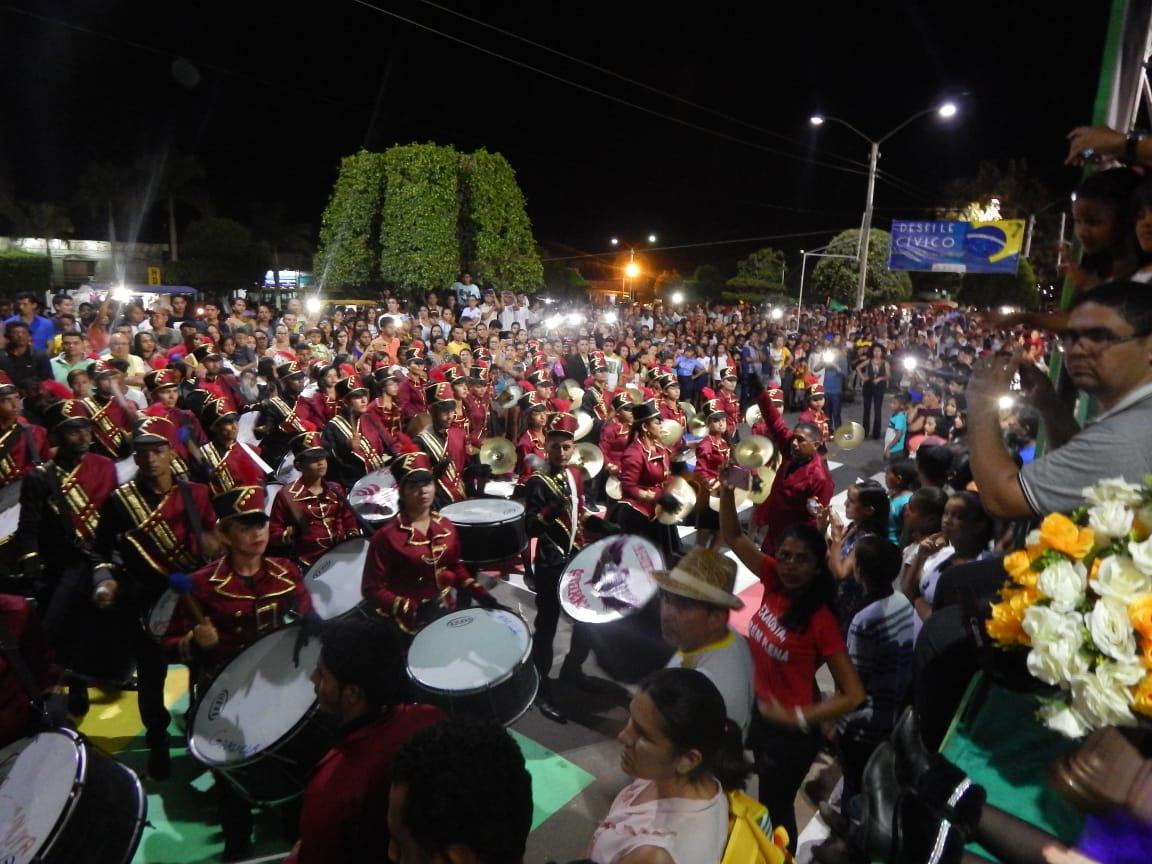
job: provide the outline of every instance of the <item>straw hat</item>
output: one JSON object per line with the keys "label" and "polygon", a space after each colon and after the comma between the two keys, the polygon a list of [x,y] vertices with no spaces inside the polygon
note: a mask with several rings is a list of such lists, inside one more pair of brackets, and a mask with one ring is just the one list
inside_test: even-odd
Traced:
{"label": "straw hat", "polygon": [[689,551],[671,571],[653,571],[652,577],[662,589],[674,594],[711,605],[736,610],[744,608],[744,602],[733,593],[737,572],[736,561],[712,550],[696,547]]}

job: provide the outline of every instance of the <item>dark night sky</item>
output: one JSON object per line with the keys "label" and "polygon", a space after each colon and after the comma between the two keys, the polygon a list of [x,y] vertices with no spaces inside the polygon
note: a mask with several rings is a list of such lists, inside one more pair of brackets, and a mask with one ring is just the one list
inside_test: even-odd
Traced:
{"label": "dark night sky", "polygon": [[[884,146],[881,166],[916,191],[880,182],[876,199],[878,228],[891,218],[924,216],[946,179],[972,173],[979,159],[1025,157],[1056,194],[1069,192],[1078,174],[1061,166],[1064,133],[1091,117],[1109,3],[1079,3],[1074,16],[1043,3],[1002,2],[991,7],[913,2],[754,4],[443,2],[448,7],[728,116],[727,120],[574,63],[417,0],[370,0],[376,5],[492,52],[703,128],[696,130],[580,90],[349,0],[304,4],[244,2],[151,3],[38,1],[0,4],[0,173],[23,199],[67,201],[78,173],[91,158],[130,160],[170,148],[200,154],[220,213],[245,220],[253,202],[285,201],[292,216],[317,226],[341,157],[366,144],[373,150],[416,140],[501,151],[518,172],[538,239],[551,249],[603,251],[611,234],[635,238],[654,230],[668,246],[812,231],[809,236],[664,254],[666,264],[730,263],[761,245],[812,249],[835,231],[859,225],[866,177],[811,162],[867,161],[867,145],[842,128],[809,129],[807,115],[819,108],[877,136],[944,95],[966,91],[961,114],[946,127],[934,118],[920,119]],[[145,226],[143,239],[163,239],[156,220]]]}

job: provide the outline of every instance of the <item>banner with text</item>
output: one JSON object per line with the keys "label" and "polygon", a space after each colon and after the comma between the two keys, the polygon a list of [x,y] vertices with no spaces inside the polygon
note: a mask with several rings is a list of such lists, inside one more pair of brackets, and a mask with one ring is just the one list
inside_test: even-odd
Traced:
{"label": "banner with text", "polygon": [[1025,220],[1004,220],[992,222],[936,221],[914,221],[894,220],[892,224],[889,270],[989,274],[1014,274],[1017,270],[1025,232]]}

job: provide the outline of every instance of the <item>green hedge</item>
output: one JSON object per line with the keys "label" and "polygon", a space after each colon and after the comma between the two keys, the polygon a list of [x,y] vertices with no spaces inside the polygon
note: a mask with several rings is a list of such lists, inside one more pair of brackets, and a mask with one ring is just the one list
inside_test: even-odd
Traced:
{"label": "green hedge", "polygon": [[21,251],[0,251],[0,296],[10,297],[21,291],[43,292],[50,287],[52,270],[50,259],[45,255],[29,253]]}

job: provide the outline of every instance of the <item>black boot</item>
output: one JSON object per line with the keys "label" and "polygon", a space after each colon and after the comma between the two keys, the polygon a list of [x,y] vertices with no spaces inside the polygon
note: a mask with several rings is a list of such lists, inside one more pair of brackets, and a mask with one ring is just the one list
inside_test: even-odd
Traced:
{"label": "black boot", "polygon": [[148,732],[146,738],[149,750],[147,769],[148,776],[154,780],[161,781],[168,779],[171,772],[171,763],[169,745],[169,737],[166,729],[160,732]]}
{"label": "black boot", "polygon": [[967,833],[974,832],[986,799],[986,794],[983,788],[971,782],[963,771],[939,754],[928,751],[921,740],[916,715],[911,707],[905,710],[890,739],[896,755],[896,770],[901,788],[915,792],[927,806],[934,808],[949,819],[952,824]]}
{"label": "black boot", "polygon": [[929,805],[916,794],[906,792],[901,795],[897,816],[897,846],[894,864],[959,864],[964,854],[965,833],[945,815]]}
{"label": "black boot", "polygon": [[537,708],[543,716],[559,724],[566,724],[568,721],[566,716],[553,700],[551,678],[541,677],[535,703]]}
{"label": "black boot", "polygon": [[900,789],[896,771],[896,756],[891,745],[885,742],[877,748],[869,759],[862,774],[862,790],[859,797],[860,807],[859,818],[849,820],[848,840],[855,849],[874,861],[891,862],[895,849],[895,821]]}
{"label": "black boot", "polygon": [[90,700],[86,683],[77,679],[72,679],[69,684],[67,699],[67,710],[70,715],[76,717],[83,717],[90,711]]}

